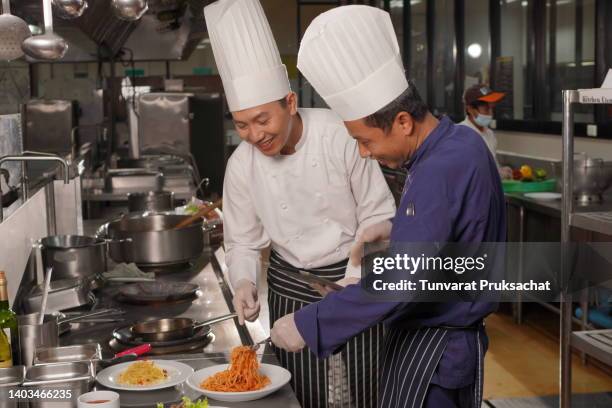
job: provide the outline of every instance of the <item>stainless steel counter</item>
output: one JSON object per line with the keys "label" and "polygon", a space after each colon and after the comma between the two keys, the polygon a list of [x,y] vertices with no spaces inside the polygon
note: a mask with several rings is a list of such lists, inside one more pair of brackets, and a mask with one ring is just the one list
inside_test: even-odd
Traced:
{"label": "stainless steel counter", "polygon": [[[125,311],[125,321],[120,323],[103,323],[74,325],[71,331],[60,338],[61,345],[80,344],[94,342],[101,344],[104,357],[111,357],[114,353],[109,345],[113,330],[147,318],[186,317],[198,320],[203,320],[232,312],[229,290],[219,264],[209,247],[197,261],[187,268],[174,272],[157,273],[156,281],[189,282],[199,284],[198,298],[192,301],[143,306],[129,304],[121,302],[117,295],[122,284],[109,284],[97,292],[98,302],[94,308],[119,308]],[[263,330],[259,327],[251,324],[246,328],[238,325],[237,320],[227,320],[213,326],[214,341],[203,349],[195,352],[151,357],[181,361],[196,369],[228,362],[229,352],[233,347],[262,339]],[[183,386],[158,391],[142,392],[121,392],[121,407],[154,407],[157,402],[170,403],[178,402],[183,394],[193,399],[197,397],[187,386]],[[256,402],[240,403],[223,403],[211,401],[213,406],[236,407],[300,407],[290,386],[286,385],[283,389],[266,398]],[[261,355],[263,362],[279,364],[269,348],[264,348]],[[94,229],[101,222],[87,221],[85,231]]]}
{"label": "stainless steel counter", "polygon": [[[575,212],[571,218],[571,225],[584,230],[597,232],[603,234],[612,235],[612,197],[606,196],[602,203],[583,205],[575,204],[574,208]],[[561,218],[561,200],[547,201],[536,200],[526,197],[522,194],[518,193],[505,193],[506,203],[527,209],[525,210],[534,211],[555,218]]]}
{"label": "stainless steel counter", "polygon": [[[203,397],[190,388],[185,384],[176,387],[157,391],[139,392],[120,392],[121,407],[128,408],[153,408],[160,402],[167,404],[175,402],[184,395],[193,400]],[[300,408],[300,405],[288,384],[280,390],[260,400],[239,403],[221,402],[209,399],[209,404],[215,407],[240,408],[244,407],[253,408]],[[219,364],[226,364],[228,361],[227,354],[208,354],[204,356],[196,357],[188,355],[178,355],[170,357],[164,357],[164,359],[170,358],[174,360],[182,362],[194,368],[196,371],[203,368]],[[274,355],[269,352],[265,352],[262,356],[261,362],[273,364],[278,364]]]}
{"label": "stainless steel counter", "polygon": [[[120,302],[117,296],[119,288],[126,283],[115,284],[111,283],[96,293],[98,300],[95,308],[119,308],[125,311],[125,323],[91,324],[73,325],[73,330],[60,338],[62,345],[79,344],[85,342],[100,342],[106,355],[111,355],[111,350],[108,344],[113,329],[149,318],[186,317],[198,320],[204,320],[231,312],[221,290],[219,279],[213,267],[212,256],[209,250],[195,263],[191,267],[180,272],[170,272],[158,275],[157,281],[188,282],[194,283],[200,286],[197,299],[193,301],[157,304],[158,305],[136,305]],[[223,352],[242,343],[241,335],[232,319],[224,322],[214,325],[213,330],[215,337],[215,341],[207,347],[207,352]],[[247,338],[243,333],[242,337],[246,342]]]}

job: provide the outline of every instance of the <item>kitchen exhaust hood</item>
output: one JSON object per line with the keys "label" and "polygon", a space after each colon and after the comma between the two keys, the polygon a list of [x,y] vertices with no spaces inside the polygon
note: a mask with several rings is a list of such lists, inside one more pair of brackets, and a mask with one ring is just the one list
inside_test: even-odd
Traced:
{"label": "kitchen exhaust hood", "polygon": [[[117,55],[122,48],[130,49],[122,58],[127,59],[132,58],[136,61],[167,60],[182,60],[187,59],[199,43],[207,37],[202,8],[214,0],[148,0],[149,8],[146,14],[137,22],[130,22],[119,19],[114,15],[110,5],[110,0],[88,0],[89,6],[81,17],[71,20],[60,19],[54,8],[54,19],[55,31],[69,43],[69,49],[65,57],[60,62],[77,62],[96,61],[101,56]],[[11,5],[13,13],[24,19],[30,25],[43,27],[42,8],[42,0],[13,0]]]}

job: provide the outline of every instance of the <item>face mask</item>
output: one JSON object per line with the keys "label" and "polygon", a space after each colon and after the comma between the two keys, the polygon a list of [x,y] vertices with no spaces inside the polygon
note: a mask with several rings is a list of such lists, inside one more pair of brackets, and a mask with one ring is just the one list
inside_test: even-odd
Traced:
{"label": "face mask", "polygon": [[493,119],[492,115],[490,115],[478,114],[478,116],[474,118],[475,123],[480,126],[486,128],[490,125]]}

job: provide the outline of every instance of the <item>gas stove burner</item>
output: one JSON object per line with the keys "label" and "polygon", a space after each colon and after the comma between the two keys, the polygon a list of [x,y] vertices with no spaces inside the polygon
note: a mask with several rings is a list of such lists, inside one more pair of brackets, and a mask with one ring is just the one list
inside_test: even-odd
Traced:
{"label": "gas stove burner", "polygon": [[165,265],[164,264],[154,265],[138,265],[140,269],[144,272],[151,272],[156,274],[177,273],[183,272],[190,269],[194,264],[190,262],[184,262],[182,263],[169,264]]}
{"label": "gas stove burner", "polygon": [[[188,343],[170,346],[152,346],[152,349],[145,355],[162,355],[183,353],[200,352],[215,340],[214,333],[210,333],[196,341]],[[120,342],[115,338],[112,338],[109,342],[110,349],[117,353],[128,349],[134,346],[124,344]]]}

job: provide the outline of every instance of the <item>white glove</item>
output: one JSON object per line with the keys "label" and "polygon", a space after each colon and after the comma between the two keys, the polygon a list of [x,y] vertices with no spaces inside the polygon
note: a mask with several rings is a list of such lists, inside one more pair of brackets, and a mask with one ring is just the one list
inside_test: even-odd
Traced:
{"label": "white glove", "polygon": [[271,340],[275,346],[289,352],[297,352],[303,349],[306,345],[304,340],[298,330],[294,318],[294,314],[290,313],[280,318],[275,322],[271,331]]}
{"label": "white glove", "polygon": [[232,302],[238,316],[239,324],[244,325],[245,320],[251,322],[257,319],[260,309],[260,305],[258,298],[256,285],[252,282],[246,279],[242,279],[237,282]]}
{"label": "white glove", "polygon": [[349,260],[350,264],[356,267],[360,265],[363,254],[365,243],[377,242],[389,239],[391,234],[392,224],[390,220],[386,220],[379,223],[368,226],[357,236],[354,243],[351,248]]}
{"label": "white glove", "polygon": [[[321,294],[323,297],[332,292],[336,291],[336,290],[328,286],[321,285],[317,283],[311,283],[310,286]],[[361,278],[353,277],[346,277],[335,282],[341,286],[346,287],[347,285],[359,283]]]}

